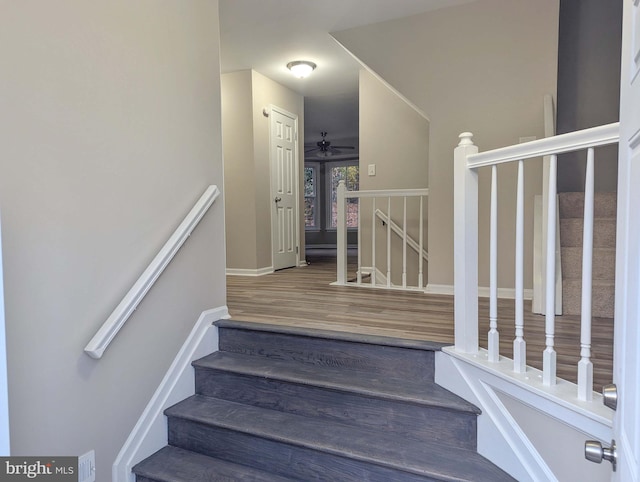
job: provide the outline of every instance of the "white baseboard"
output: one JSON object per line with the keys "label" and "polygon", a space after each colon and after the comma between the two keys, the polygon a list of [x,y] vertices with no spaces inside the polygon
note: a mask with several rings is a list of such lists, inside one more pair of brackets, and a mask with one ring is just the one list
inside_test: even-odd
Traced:
{"label": "white baseboard", "polygon": [[[454,295],[454,285],[448,285],[428,284],[424,292],[428,294],[449,295]],[[509,288],[498,288],[498,298],[507,299],[515,299],[515,289]],[[488,298],[490,291],[489,287],[478,287],[478,296],[481,297]],[[524,289],[524,300],[531,300],[533,296],[533,289]]]}
{"label": "white baseboard", "polygon": [[223,306],[203,312],[175,358],[156,391],[140,417],[119,453],[112,466],[112,482],[135,482],[135,477],[131,471],[132,467],[167,444],[167,423],[163,412],[167,408],[195,393],[195,374],[190,362],[218,350],[218,329],[212,324],[216,321],[229,318],[228,308]]}
{"label": "white baseboard", "polygon": [[226,268],[226,275],[235,276],[243,276],[256,277],[265,275],[270,274],[274,272],[274,268],[272,266],[258,269],[246,269]]}

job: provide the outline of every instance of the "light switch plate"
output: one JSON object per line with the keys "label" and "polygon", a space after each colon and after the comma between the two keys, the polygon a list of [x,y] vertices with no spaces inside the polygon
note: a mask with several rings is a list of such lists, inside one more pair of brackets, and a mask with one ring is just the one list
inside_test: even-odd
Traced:
{"label": "light switch plate", "polygon": [[368,167],[368,175],[371,176],[375,176],[376,174],[376,165],[374,164],[369,164]]}

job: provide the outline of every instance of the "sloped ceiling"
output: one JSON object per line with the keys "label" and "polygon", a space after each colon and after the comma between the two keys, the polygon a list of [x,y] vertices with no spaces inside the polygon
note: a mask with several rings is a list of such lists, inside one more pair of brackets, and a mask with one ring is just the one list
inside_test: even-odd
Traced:
{"label": "sloped ceiling", "polygon": [[[318,141],[320,131],[327,131],[331,140],[358,137],[358,62],[335,41],[330,33],[470,2],[474,0],[220,0],[221,60],[223,73],[252,69],[305,96],[305,144]],[[308,79],[296,79],[286,68],[287,62],[301,59],[314,61],[318,67]]]}

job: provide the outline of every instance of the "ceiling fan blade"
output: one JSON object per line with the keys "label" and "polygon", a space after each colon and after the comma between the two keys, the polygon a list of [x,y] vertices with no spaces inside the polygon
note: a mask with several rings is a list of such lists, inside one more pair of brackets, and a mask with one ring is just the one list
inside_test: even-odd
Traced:
{"label": "ceiling fan blade", "polygon": [[347,149],[355,149],[355,146],[331,146],[332,148]]}

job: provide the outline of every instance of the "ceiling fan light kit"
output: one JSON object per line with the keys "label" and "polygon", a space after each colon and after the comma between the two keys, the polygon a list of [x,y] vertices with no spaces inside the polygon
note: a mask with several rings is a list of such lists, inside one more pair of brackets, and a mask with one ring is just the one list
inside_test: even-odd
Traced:
{"label": "ceiling fan light kit", "polygon": [[339,154],[343,153],[338,149],[355,149],[355,146],[332,146],[330,141],[326,140],[327,132],[324,131],[320,133],[322,140],[317,142],[316,145],[318,147],[311,147],[305,150],[305,154],[309,153],[314,152],[317,157],[329,157],[335,154]]}
{"label": "ceiling fan light kit", "polygon": [[293,74],[295,76],[299,78],[305,78],[310,75],[313,70],[317,67],[315,63],[309,61],[303,60],[298,60],[287,63],[287,67]]}

